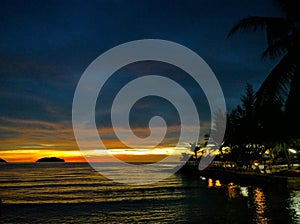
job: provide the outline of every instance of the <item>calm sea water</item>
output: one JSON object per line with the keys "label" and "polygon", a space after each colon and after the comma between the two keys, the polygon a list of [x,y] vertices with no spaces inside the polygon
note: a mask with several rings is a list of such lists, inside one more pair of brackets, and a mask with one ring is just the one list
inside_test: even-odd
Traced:
{"label": "calm sea water", "polygon": [[[300,191],[294,191],[283,188],[279,189],[274,186],[265,187],[251,186],[245,186],[239,183],[225,182],[215,179],[197,177],[184,174],[176,174],[162,181],[151,185],[131,186],[115,183],[107,179],[96,172],[86,163],[9,163],[0,165],[0,196],[2,203],[0,223],[300,223]],[[107,163],[108,169],[112,169],[113,165]]]}

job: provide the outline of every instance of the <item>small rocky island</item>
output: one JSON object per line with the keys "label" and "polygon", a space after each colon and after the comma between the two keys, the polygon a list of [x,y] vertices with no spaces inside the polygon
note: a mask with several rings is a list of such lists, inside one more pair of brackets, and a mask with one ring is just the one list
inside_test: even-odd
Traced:
{"label": "small rocky island", "polygon": [[6,163],[6,161],[5,160],[0,158],[0,163]]}
{"label": "small rocky island", "polygon": [[35,162],[65,162],[64,159],[59,158],[55,157],[44,157],[39,159]]}

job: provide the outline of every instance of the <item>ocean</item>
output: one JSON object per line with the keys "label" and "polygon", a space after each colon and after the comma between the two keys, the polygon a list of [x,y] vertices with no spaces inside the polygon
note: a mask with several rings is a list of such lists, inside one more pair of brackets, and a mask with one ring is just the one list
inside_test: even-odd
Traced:
{"label": "ocean", "polygon": [[[206,178],[184,173],[177,173],[161,181],[148,185],[127,185],[109,180],[91,168],[88,163],[7,163],[0,165],[0,197],[2,201],[0,219],[0,224],[9,223],[13,224],[26,223],[118,223],[296,223],[300,223],[300,191],[285,189],[278,189],[274,186],[265,187],[244,185],[240,183],[226,182],[216,179]],[[114,172],[120,172],[120,175],[124,175],[124,170],[115,168]],[[106,163],[107,169],[113,169],[114,164]]]}

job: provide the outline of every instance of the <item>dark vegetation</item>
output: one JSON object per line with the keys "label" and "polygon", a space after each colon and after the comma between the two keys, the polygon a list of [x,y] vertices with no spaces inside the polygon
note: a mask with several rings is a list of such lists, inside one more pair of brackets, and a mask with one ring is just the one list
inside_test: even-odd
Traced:
{"label": "dark vegetation", "polygon": [[[279,164],[288,164],[288,168],[293,163],[299,163],[300,129],[300,109],[299,105],[300,93],[300,15],[298,11],[297,1],[289,0],[274,0],[273,2],[278,5],[282,12],[283,17],[268,17],[250,16],[239,21],[229,32],[230,37],[240,31],[264,31],[266,38],[266,47],[262,54],[262,58],[277,61],[277,63],[256,92],[250,84],[246,84],[246,92],[241,98],[241,103],[227,115],[227,126],[224,141],[220,149],[220,155],[216,159],[227,161],[233,161],[239,165],[249,165],[256,160],[262,163]],[[201,147],[195,149],[195,156],[197,159],[197,152]]]}

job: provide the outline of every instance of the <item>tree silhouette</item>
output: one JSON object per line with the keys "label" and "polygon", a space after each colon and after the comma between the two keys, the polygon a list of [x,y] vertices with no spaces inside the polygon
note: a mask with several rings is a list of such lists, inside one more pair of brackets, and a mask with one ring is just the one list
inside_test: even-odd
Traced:
{"label": "tree silhouette", "polygon": [[[256,159],[264,150],[261,133],[261,129],[260,125],[257,120],[258,119],[256,113],[255,108],[255,104],[256,100],[255,93],[252,86],[247,83],[246,86],[246,94],[241,96],[241,105],[239,105],[229,114],[224,142],[224,146],[228,146],[232,149],[231,154],[231,160],[237,161],[242,157],[246,160]],[[242,162],[248,162],[244,161]]]}
{"label": "tree silhouette", "polygon": [[[299,140],[287,141],[286,135],[284,134],[285,130],[281,129],[284,121],[283,117],[283,113],[280,109],[280,106],[275,104],[261,107],[256,107],[256,94],[250,84],[246,84],[246,94],[241,96],[241,105],[238,105],[228,116],[227,126],[223,146],[228,146],[231,148],[231,152],[228,156],[227,160],[240,162],[244,165],[249,165],[249,162],[255,160],[263,160],[264,154],[268,148],[272,154],[274,150],[282,154],[290,168],[290,163],[288,150],[288,146],[294,146],[297,142],[299,145]],[[274,118],[281,118],[275,121]]]}
{"label": "tree silhouette", "polygon": [[258,127],[255,114],[255,93],[251,85],[247,83],[246,88],[246,94],[241,96],[241,105],[239,105],[229,114],[228,119],[228,126],[226,135],[226,139],[230,139],[231,144],[251,144],[257,141],[257,137],[255,137]]}
{"label": "tree silhouette", "polygon": [[[274,107],[276,115],[279,106],[281,106],[285,113],[285,118],[287,125],[284,127],[289,134],[289,136],[299,138],[300,136],[300,128],[299,130],[300,121],[299,117],[300,109],[297,104],[300,97],[300,29],[300,15],[297,4],[297,1],[291,0],[274,0],[274,2],[278,4],[284,15],[283,17],[264,17],[254,16],[242,19],[233,27],[229,33],[229,37],[237,32],[237,31],[248,30],[252,31],[265,30],[267,39],[267,46],[262,55],[263,58],[280,59],[278,63],[269,74],[262,84],[257,93],[256,105],[257,107],[268,108],[268,112],[273,111]],[[277,120],[282,118],[278,117]]]}

